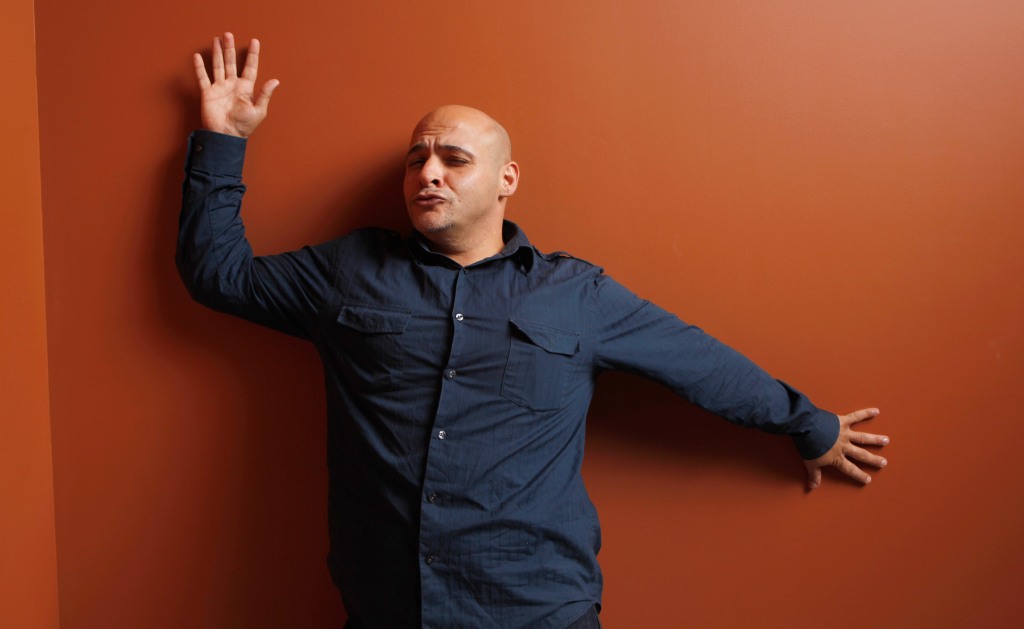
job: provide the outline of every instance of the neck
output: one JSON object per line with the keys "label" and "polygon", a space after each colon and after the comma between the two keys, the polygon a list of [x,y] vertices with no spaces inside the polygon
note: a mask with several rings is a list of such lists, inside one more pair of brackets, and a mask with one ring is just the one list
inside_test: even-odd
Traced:
{"label": "neck", "polygon": [[503,249],[505,244],[502,238],[501,229],[478,238],[460,238],[454,234],[443,232],[423,235],[431,244],[434,251],[448,257],[463,267],[468,266],[495,255]]}

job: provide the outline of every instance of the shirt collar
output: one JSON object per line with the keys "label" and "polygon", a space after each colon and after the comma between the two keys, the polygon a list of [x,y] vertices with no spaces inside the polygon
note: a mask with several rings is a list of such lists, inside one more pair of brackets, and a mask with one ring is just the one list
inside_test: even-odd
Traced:
{"label": "shirt collar", "polygon": [[[529,273],[533,267],[537,253],[522,230],[513,222],[504,219],[502,229],[502,234],[505,244],[501,251],[493,256],[477,262],[473,266],[504,258],[514,258],[519,264],[525,273]],[[410,247],[418,264],[443,264],[447,266],[458,266],[450,258],[432,250],[429,240],[414,229],[409,239]]]}

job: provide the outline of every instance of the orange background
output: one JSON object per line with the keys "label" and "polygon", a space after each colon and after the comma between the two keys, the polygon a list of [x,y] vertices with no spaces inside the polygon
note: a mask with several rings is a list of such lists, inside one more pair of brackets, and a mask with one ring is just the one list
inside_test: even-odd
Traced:
{"label": "orange background", "polygon": [[57,626],[58,610],[50,415],[48,398],[46,321],[44,291],[43,239],[36,81],[36,65],[32,2],[20,0],[5,6],[0,24],[0,57],[4,62],[4,95],[0,99],[0,213],[3,219],[0,229],[0,357],[0,489],[0,625],[7,627],[46,628]]}
{"label": "orange background", "polygon": [[262,78],[280,78],[269,119],[249,143],[246,218],[254,248],[265,254],[318,241],[367,223],[402,227],[401,158],[411,127],[427,109],[452,101],[488,110],[510,130],[524,175],[509,213],[542,249],[563,249],[601,264],[627,286],[716,335],[836,412],[877,405],[883,412],[870,428],[891,435],[887,467],[866,490],[829,473],[821,490],[805,494],[802,467],[788,440],[746,431],[707,417],[656,385],[628,376],[606,375],[592,407],[585,474],[604,526],[605,626],[1017,626],[1024,621],[1024,470],[1020,465],[1024,298],[1024,4],[1011,0],[716,2],[338,2],[160,3],[118,0],[105,3],[35,2],[35,71],[32,76],[33,2],[14,0],[3,40],[12,103],[4,102],[4,333],[3,550],[22,554],[4,573],[4,608],[29,627],[56,627],[70,628],[327,627],[343,613],[327,576],[322,375],[314,351],[300,342],[203,309],[190,301],[172,268],[185,137],[199,122],[190,55],[223,29],[263,41]]}

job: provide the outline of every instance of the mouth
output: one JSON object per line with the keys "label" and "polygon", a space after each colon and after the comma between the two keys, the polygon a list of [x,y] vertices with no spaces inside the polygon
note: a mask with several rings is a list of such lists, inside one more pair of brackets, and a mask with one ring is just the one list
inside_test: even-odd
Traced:
{"label": "mouth", "polygon": [[421,191],[411,199],[412,203],[426,206],[437,205],[448,201],[447,197],[441,193],[428,191]]}

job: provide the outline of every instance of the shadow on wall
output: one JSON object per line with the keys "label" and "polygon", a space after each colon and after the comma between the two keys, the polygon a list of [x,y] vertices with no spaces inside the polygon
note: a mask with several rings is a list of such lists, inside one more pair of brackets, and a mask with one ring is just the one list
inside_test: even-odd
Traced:
{"label": "shadow on wall", "polygon": [[689,403],[664,386],[638,376],[610,371],[602,375],[589,412],[587,430],[589,447],[613,448],[624,453],[625,458],[657,459],[672,467],[677,467],[681,474],[699,475],[724,469],[733,469],[742,474],[769,478],[778,483],[803,483],[803,467],[790,438],[738,427]]}
{"label": "shadow on wall", "polygon": [[[195,373],[180,374],[182,384],[173,401],[178,443],[172,447],[192,458],[183,465],[182,496],[177,501],[193,511],[177,515],[173,528],[201,528],[188,552],[196,554],[188,574],[200,575],[209,582],[197,587],[217,603],[206,610],[211,626],[334,626],[344,614],[326,569],[327,536],[326,532],[325,405],[321,367],[312,347],[288,336],[209,310],[191,300],[177,274],[174,260],[187,134],[200,126],[195,93],[191,85],[171,84],[170,90],[182,113],[176,138],[150,187],[154,192],[148,241],[140,245],[151,284],[145,294],[154,300],[155,325],[168,353],[185,353],[184,364],[195,365]],[[347,233],[355,228],[372,224],[401,229],[405,219],[401,191],[402,155],[368,167],[357,195],[337,193],[345,201],[330,208],[308,208],[311,214],[331,217],[332,224],[315,226],[316,233],[301,234],[311,244]],[[201,426],[190,420],[193,415],[223,417],[221,426]],[[253,592],[277,591],[281,596],[252,600]],[[207,374],[210,386],[198,374]]]}

